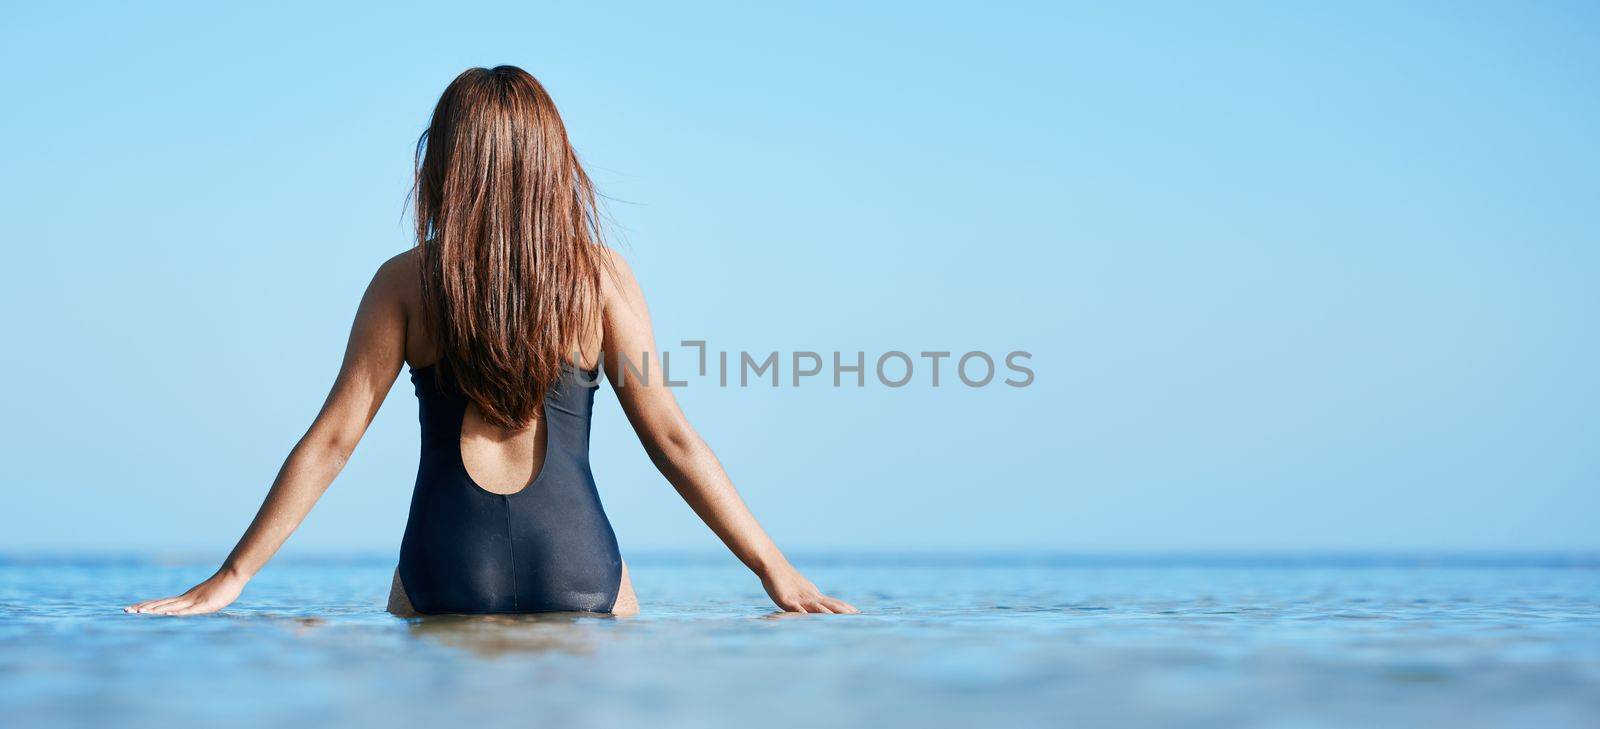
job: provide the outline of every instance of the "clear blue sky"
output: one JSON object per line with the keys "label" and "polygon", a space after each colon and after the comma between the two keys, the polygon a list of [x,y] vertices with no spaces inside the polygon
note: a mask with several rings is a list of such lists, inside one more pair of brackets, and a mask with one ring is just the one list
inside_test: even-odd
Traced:
{"label": "clear blue sky", "polygon": [[[378,263],[410,244],[403,209],[414,142],[443,86],[466,66],[516,63],[544,80],[604,192],[666,343],[706,338],[713,348],[1033,351],[1032,388],[720,389],[692,384],[679,398],[780,544],[797,549],[1600,549],[1600,296],[1600,14],[1591,3],[1502,3],[960,5],[836,5],[811,9],[574,3],[416,6],[6,4],[0,195],[5,231],[6,416],[1,420],[0,549],[227,550],[326,394],[361,290]],[[416,465],[415,400],[403,376],[354,458],[289,550],[397,549]],[[607,390],[597,406],[594,466],[624,549],[712,549],[713,540],[650,467]]]}

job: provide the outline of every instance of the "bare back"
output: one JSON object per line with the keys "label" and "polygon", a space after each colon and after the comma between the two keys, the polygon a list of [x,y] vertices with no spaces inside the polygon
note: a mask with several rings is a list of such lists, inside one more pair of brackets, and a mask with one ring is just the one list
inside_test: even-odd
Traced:
{"label": "bare back", "polygon": [[[421,313],[421,292],[416,277],[402,277],[412,284],[399,286],[398,296],[406,315],[406,356],[423,405],[424,455],[402,553],[402,569],[397,569],[390,593],[390,611],[408,613],[420,606],[433,611],[469,612],[538,609],[581,609],[631,614],[638,609],[624,566],[606,589],[595,592],[594,578],[603,573],[573,569],[610,553],[621,563],[587,469],[587,422],[568,422],[574,412],[588,412],[592,393],[584,400],[569,387],[558,388],[551,396],[580,399],[547,411],[522,428],[503,428],[486,421],[469,400],[447,396],[417,374],[438,368],[438,348]],[[507,569],[510,587],[458,583],[465,571],[482,578],[485,557],[463,545],[486,544],[480,552],[499,555],[499,518],[463,523],[458,513],[479,513],[490,504],[504,505],[506,537],[513,548]],[[429,457],[429,429],[441,432],[456,424],[462,484],[447,483],[452,453]],[[600,358],[600,324],[597,320],[579,349],[579,368],[592,370]],[[563,545],[562,561],[528,572],[531,563],[556,550],[530,547],[543,542]],[[561,455],[547,468],[552,428],[558,428]],[[490,597],[519,592],[523,595],[505,607]],[[410,252],[394,263],[413,268],[419,257]],[[439,408],[450,412],[441,423],[429,414]],[[426,404],[439,398],[459,408]],[[466,499],[466,512],[450,506]],[[573,461],[575,449],[581,449],[581,459]],[[517,547],[531,551],[518,557]],[[467,535],[447,529],[467,529]],[[562,415],[552,424],[550,414]]]}

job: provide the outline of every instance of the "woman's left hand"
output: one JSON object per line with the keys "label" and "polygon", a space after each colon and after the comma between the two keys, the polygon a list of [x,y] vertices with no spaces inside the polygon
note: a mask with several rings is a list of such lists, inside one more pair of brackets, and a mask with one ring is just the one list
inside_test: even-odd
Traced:
{"label": "woman's left hand", "polygon": [[774,603],[787,612],[802,613],[857,614],[859,610],[846,602],[822,594],[815,585],[791,567],[776,574],[762,579],[763,586]]}
{"label": "woman's left hand", "polygon": [[247,580],[220,570],[214,575],[181,595],[141,602],[124,608],[124,612],[170,615],[190,615],[216,612],[231,604],[240,594]]}

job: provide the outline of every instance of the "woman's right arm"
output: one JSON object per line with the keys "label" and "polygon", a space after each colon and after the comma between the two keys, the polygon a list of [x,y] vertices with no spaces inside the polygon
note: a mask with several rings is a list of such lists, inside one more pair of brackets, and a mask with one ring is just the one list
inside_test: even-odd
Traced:
{"label": "woman's right arm", "polygon": [[251,578],[264,566],[299,525],[341,470],[388,393],[404,361],[406,318],[403,302],[404,287],[410,280],[402,253],[382,266],[368,287],[357,312],[339,374],[319,414],[285,460],[255,518],[217,572],[181,595],[141,602],[124,608],[127,612],[183,615],[216,612],[234,601]]}

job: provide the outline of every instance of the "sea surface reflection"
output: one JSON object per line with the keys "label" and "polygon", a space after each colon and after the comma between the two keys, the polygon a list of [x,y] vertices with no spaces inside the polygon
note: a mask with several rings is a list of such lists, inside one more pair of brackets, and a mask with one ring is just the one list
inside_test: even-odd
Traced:
{"label": "sea surface reflection", "polygon": [[777,616],[747,573],[729,559],[630,555],[630,567],[646,612],[630,619],[591,615],[451,616],[399,619],[381,611],[393,562],[362,558],[275,563],[223,614],[194,618],[123,615],[122,604],[180,588],[206,573],[203,564],[142,559],[7,559],[0,562],[0,714],[9,726],[223,724],[227,725],[480,726],[1032,726],[1071,724],[1135,726],[1600,726],[1600,562],[1573,558],[1350,558],[828,557],[804,561],[807,574],[863,609],[859,616]]}

